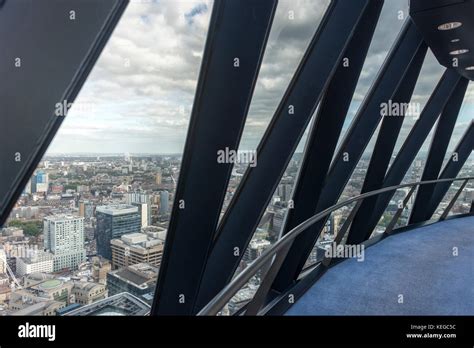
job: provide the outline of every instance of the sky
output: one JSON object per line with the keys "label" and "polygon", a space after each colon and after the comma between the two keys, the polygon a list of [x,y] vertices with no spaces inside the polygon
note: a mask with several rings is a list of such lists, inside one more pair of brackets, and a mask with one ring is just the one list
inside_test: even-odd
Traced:
{"label": "sky", "polygon": [[[48,150],[48,154],[69,153],[182,153],[185,140],[213,3],[206,0],[131,0],[122,18],[83,87],[72,109],[68,114]],[[241,150],[251,150],[256,148],[282,97],[327,7],[329,0],[280,0],[278,5],[241,142]],[[347,129],[363,99],[375,78],[408,13],[408,0],[386,0],[343,130]],[[412,100],[424,104],[444,71],[433,55],[429,52]],[[450,146],[453,147],[472,118],[474,107],[474,87],[471,82]],[[399,148],[415,121],[406,119],[398,145]],[[298,149],[302,150],[305,140],[304,136]],[[290,10],[295,15],[290,20]]]}

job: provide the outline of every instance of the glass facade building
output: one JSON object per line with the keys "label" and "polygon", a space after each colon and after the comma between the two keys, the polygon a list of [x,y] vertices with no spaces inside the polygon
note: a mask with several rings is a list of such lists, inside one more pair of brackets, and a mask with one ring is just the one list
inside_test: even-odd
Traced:
{"label": "glass facade building", "polygon": [[110,241],[115,238],[119,238],[123,235],[130,233],[135,233],[140,232],[141,224],[141,217],[137,206],[122,204],[117,205],[101,206],[96,208],[97,228],[97,254],[111,260],[112,255]]}

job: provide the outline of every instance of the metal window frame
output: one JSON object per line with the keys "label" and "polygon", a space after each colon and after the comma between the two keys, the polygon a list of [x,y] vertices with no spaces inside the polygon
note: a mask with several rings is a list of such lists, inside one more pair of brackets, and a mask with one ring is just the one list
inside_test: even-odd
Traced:
{"label": "metal window frame", "polygon": [[[382,187],[384,179],[400,133],[406,115],[401,116],[392,116],[383,117],[382,123],[377,137],[364,180],[361,193],[369,192]],[[410,102],[426,56],[427,48],[426,44],[421,46],[401,84],[398,87],[392,99],[396,103],[408,103]],[[351,244],[358,243],[354,241],[354,231],[370,217],[376,203],[377,197],[371,197],[363,201],[361,208],[355,216],[347,237],[346,243]]]}
{"label": "metal window frame", "polygon": [[[424,181],[435,179],[439,176],[448,147],[451,138],[454,130],[469,82],[469,80],[465,79],[459,85],[455,93],[446,105],[439,119],[435,132],[433,136],[428,155],[424,168],[421,180]],[[418,189],[409,220],[409,224],[423,222],[426,215],[427,202],[430,202],[435,186],[436,185],[424,185]]]}
{"label": "metal window frame", "polygon": [[[349,59],[350,68],[344,66],[340,63],[322,99],[306,143],[300,168],[296,178],[292,198],[294,208],[288,210],[284,222],[281,235],[285,235],[290,230],[314,214],[321,191],[335,151],[356,88],[360,77],[383,5],[383,2],[375,4],[365,13],[345,51],[344,57]],[[280,288],[280,284],[274,284],[273,287]]]}
{"label": "metal window frame", "polygon": [[[357,113],[343,140],[335,158],[332,163],[324,184],[315,212],[321,211],[336,203],[365,149],[381,118],[380,111],[380,105],[392,98],[394,94],[410,67],[419,49],[425,45],[422,36],[411,19],[407,19],[397,39],[388,55],[373,84]],[[296,281],[318,237],[327,220],[322,220],[296,238],[288,255],[285,260],[275,281],[278,286],[277,291],[282,291]],[[350,153],[350,161],[344,161],[345,153]]]}
{"label": "metal window frame", "polygon": [[[457,177],[457,176],[474,149],[474,121],[471,121],[471,123],[456,146],[453,152],[457,154],[457,161],[454,161],[454,157],[452,154],[449,161],[443,169],[438,179],[443,179],[449,177]],[[427,221],[434,213],[439,204],[451,186],[449,183],[438,183],[434,188],[431,199],[428,205],[425,216]]]}
{"label": "metal window frame", "polygon": [[[165,244],[151,315],[188,315],[192,313],[202,275],[213,240],[232,170],[233,163],[219,163],[218,158],[219,151],[237,151],[258,75],[278,0],[264,0],[256,2],[245,2],[229,0],[218,0],[214,4],[197,88],[181,166],[180,173]],[[234,65],[234,58],[239,58],[239,68]]]}
{"label": "metal window frame", "polygon": [[[453,69],[447,69],[441,78],[438,84],[429,99],[419,118],[414,125],[389,169],[384,179],[382,187],[388,187],[400,184],[424,143],[443,110],[451,98],[456,95],[457,91],[462,90],[466,80]],[[353,224],[351,231],[349,232],[348,243],[357,244],[369,238],[389,203],[394,192],[379,195],[371,211],[371,215],[368,219],[362,220],[357,225]]]}
{"label": "metal window frame", "polygon": [[[211,251],[202,280],[195,312],[199,311],[221,288],[231,280],[275,189],[279,182],[323,94],[335,72],[350,39],[365,10],[381,0],[332,0],[310,44],[257,149],[258,166],[247,170],[232,201],[227,210],[217,230],[215,242]],[[289,106],[294,106],[294,114],[289,113]],[[235,250],[240,251],[235,257]]]}

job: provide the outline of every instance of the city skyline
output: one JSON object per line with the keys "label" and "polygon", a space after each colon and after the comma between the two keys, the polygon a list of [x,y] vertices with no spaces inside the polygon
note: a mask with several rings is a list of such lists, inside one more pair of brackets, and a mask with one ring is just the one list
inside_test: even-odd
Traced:
{"label": "city skyline", "polygon": [[[470,66],[462,65],[460,73],[434,49],[426,51],[429,35],[419,35],[422,25],[408,8],[408,0],[374,1],[287,0],[252,2],[196,0],[164,1],[130,0],[130,6],[87,78],[71,110],[69,101],[53,104],[65,94],[55,94],[34,117],[47,116],[51,104],[56,106],[55,115],[65,122],[43,140],[33,162],[24,160],[26,151],[16,152],[14,166],[7,164],[4,185],[6,201],[0,228],[0,315],[240,315],[268,314],[266,300],[275,295],[281,305],[291,305],[279,314],[291,314],[305,300],[289,301],[296,287],[338,263],[353,258],[365,263],[364,247],[382,243],[393,234],[432,226],[435,230],[452,219],[463,219],[474,213],[474,121],[474,85],[461,76]],[[439,249],[430,261],[425,254],[411,263],[435,264],[452,244],[445,232],[441,241],[430,240]],[[387,294],[382,307],[393,301],[388,313],[401,313],[393,298],[393,284],[381,278]],[[393,274],[405,274],[407,253],[397,255]],[[417,252],[416,241],[389,250]],[[341,299],[372,293],[362,281],[357,292]],[[249,76],[245,64],[262,62],[257,80],[255,66]],[[460,27],[464,24],[448,22],[437,29]],[[397,280],[401,293],[414,287]],[[422,266],[417,279],[424,279],[427,267]],[[420,312],[425,313],[425,298],[420,298]],[[265,272],[270,257],[275,257],[269,272]],[[370,260],[363,272],[374,272]],[[375,305],[372,313],[380,314],[380,305]],[[446,55],[467,54],[451,50]],[[207,57],[199,74],[203,54]],[[311,314],[320,314],[318,305]]]}

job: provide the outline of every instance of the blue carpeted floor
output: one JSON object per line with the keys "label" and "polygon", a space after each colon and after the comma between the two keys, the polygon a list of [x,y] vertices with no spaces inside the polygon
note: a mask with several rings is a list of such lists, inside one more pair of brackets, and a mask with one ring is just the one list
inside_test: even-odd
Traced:
{"label": "blue carpeted floor", "polygon": [[[442,222],[394,235],[365,250],[365,259],[362,263],[352,259],[340,263],[332,268],[290,308],[286,315],[474,315],[474,217],[465,217]],[[458,248],[458,256],[453,256],[453,248]],[[403,303],[399,303],[399,295],[403,295]]]}

